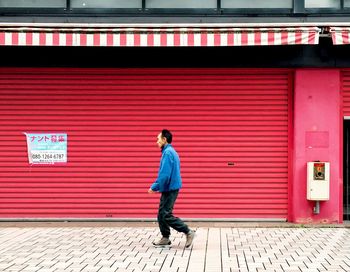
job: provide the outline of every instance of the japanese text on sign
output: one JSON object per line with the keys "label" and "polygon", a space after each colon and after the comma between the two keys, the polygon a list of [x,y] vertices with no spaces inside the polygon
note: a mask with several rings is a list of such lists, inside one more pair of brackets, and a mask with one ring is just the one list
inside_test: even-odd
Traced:
{"label": "japanese text on sign", "polygon": [[67,134],[63,133],[50,133],[46,134],[32,133],[25,133],[27,140],[28,154],[29,164],[48,164],[67,163]]}

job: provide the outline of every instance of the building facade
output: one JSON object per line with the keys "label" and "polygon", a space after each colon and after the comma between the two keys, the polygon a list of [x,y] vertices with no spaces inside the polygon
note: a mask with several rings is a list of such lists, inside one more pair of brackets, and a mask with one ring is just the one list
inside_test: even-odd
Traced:
{"label": "building facade", "polygon": [[[350,1],[263,1],[199,1],[82,1],[66,0],[62,1],[0,1],[0,49],[3,57],[0,69],[0,154],[0,220],[75,220],[154,220],[159,196],[148,195],[147,190],[156,177],[160,155],[155,139],[161,129],[168,128],[174,133],[174,145],[180,154],[184,187],[175,212],[180,216],[191,220],[270,221],[285,221],[299,223],[341,223],[349,218],[349,129],[350,103],[349,13]],[[329,162],[328,198],[320,200],[308,200],[307,162]],[[316,190],[324,185],[322,178],[315,175]]]}

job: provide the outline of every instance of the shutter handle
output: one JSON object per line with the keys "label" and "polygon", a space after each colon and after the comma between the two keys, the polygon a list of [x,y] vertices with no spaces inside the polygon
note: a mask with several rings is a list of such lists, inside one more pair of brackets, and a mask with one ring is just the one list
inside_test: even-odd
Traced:
{"label": "shutter handle", "polygon": [[234,166],[234,162],[228,162],[227,165],[230,166]]}

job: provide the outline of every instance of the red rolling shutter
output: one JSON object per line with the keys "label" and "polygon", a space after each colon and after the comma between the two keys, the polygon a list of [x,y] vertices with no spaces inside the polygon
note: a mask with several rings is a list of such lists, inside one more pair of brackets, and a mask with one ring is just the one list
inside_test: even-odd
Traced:
{"label": "red rolling shutter", "polygon": [[[155,218],[159,196],[148,195],[146,191],[157,175],[160,153],[156,144],[156,136],[162,128],[169,128],[174,134],[174,146],[180,155],[184,185],[175,209],[177,215],[187,218],[265,218],[286,219],[288,199],[288,150],[290,114],[289,110],[291,79],[288,71],[268,70],[206,69],[8,69],[0,68],[0,75],[0,169],[0,218]],[[57,132],[68,133],[68,163],[64,166],[29,166],[24,132]]]}

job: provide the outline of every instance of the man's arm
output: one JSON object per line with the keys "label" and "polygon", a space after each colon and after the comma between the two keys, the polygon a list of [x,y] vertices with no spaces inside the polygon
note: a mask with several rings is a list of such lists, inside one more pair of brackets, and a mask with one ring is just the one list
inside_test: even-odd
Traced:
{"label": "man's arm", "polygon": [[170,180],[170,178],[173,160],[172,161],[172,157],[169,153],[165,153],[161,161],[160,169],[159,170],[158,177],[154,183],[153,183],[148,192],[151,193],[156,192],[160,190],[160,188],[164,188],[166,183],[167,184]]}

